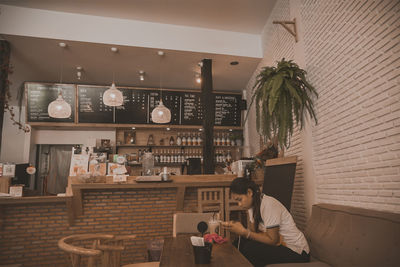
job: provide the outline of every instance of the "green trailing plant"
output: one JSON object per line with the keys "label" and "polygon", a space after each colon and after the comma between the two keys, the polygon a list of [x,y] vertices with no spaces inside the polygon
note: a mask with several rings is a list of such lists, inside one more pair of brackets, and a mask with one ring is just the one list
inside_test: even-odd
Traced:
{"label": "green trailing plant", "polygon": [[306,72],[291,60],[287,61],[283,58],[282,60],[277,62],[277,67],[264,67],[258,75],[256,82],[253,88],[253,93],[250,106],[255,102],[256,106],[256,127],[259,134],[265,137],[268,141],[276,140],[280,149],[289,148],[290,144],[290,140],[296,123],[302,129],[305,123],[305,115],[308,113],[311,119],[317,122],[313,104],[313,97],[319,97],[314,87],[305,79]]}
{"label": "green trailing plant", "polygon": [[[9,61],[9,44],[5,41],[0,44],[0,56],[1,54],[0,63],[0,80],[3,84],[1,85],[0,102],[0,106],[2,106],[4,110],[10,112],[10,118],[14,125],[18,126],[19,129],[27,133],[30,132],[30,127],[21,123],[21,108],[22,104],[20,100],[19,107],[19,117],[18,122],[15,117],[14,107],[10,106],[11,98],[10,87],[11,83],[8,79],[8,75],[13,74],[13,68]],[[19,99],[23,99],[22,96],[19,96]]]}

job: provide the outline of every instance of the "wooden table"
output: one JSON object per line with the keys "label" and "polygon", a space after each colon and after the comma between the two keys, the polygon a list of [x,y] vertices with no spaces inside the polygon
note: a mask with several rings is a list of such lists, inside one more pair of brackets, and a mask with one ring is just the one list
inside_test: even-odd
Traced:
{"label": "wooden table", "polygon": [[195,264],[193,249],[190,241],[190,237],[186,235],[183,236],[179,236],[175,238],[171,238],[165,239],[164,245],[160,261],[160,267],[177,267],[204,266],[227,267],[252,267],[253,265],[229,242],[221,244],[213,244],[210,264]]}

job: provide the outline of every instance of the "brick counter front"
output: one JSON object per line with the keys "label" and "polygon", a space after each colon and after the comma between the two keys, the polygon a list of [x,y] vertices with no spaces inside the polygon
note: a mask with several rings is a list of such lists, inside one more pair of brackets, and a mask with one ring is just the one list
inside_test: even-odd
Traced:
{"label": "brick counter front", "polygon": [[[216,186],[214,176],[210,184],[203,180],[200,185],[197,176],[180,183],[177,180],[165,187],[138,184],[139,188],[134,184],[119,185],[114,188],[105,185],[97,186],[103,188],[84,188],[86,186],[79,185],[82,202],[82,214],[75,217],[72,226],[70,222],[68,204],[72,197],[61,198],[57,197],[48,198],[44,201],[24,201],[25,198],[20,198],[20,202],[7,199],[0,199],[2,226],[0,230],[0,264],[7,264],[19,263],[25,266],[68,266],[68,260],[65,253],[58,248],[57,242],[60,238],[71,234],[90,233],[109,233],[118,235],[133,234],[137,235],[136,239],[127,243],[126,249],[122,254],[122,264],[147,261],[147,251],[146,242],[150,240],[168,237],[172,235],[172,215],[177,209],[178,192],[182,185],[185,189],[183,197],[183,211],[192,212],[197,210],[197,186]],[[223,177],[220,186],[226,186],[228,180],[232,180],[233,176]]]}

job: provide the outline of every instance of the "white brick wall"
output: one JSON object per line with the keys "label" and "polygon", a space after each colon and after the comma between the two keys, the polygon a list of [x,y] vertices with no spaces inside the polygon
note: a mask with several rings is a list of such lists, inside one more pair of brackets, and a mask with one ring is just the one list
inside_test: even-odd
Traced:
{"label": "white brick wall", "polygon": [[400,2],[395,0],[389,1],[320,1],[304,0],[301,11],[305,32],[305,47],[306,67],[311,81],[318,90],[320,96],[317,102],[318,126],[313,128],[314,166],[317,178],[317,202],[325,202],[400,212]]}
{"label": "white brick wall", "polygon": [[[304,39],[306,67],[309,79],[319,93],[319,98],[316,102],[316,108],[319,125],[312,127],[313,149],[313,159],[312,164],[316,177],[316,202],[341,204],[389,211],[400,213],[400,1],[396,0],[375,1],[371,0],[356,1],[342,0],[278,0],[263,31],[263,45],[264,57],[247,87],[249,100],[256,75],[263,66],[272,65],[283,57],[290,59],[294,58],[294,38],[279,25],[273,25],[272,20],[290,19],[291,1],[301,1],[301,17],[296,20],[303,22],[304,36],[299,36]],[[292,204],[292,213],[299,228],[304,229],[306,218],[304,195],[308,193],[304,191],[303,161],[301,157],[303,149],[301,135],[296,131],[291,141],[291,147],[284,155],[300,155],[297,167]],[[250,140],[256,140],[254,109],[252,110],[249,124]],[[254,145],[252,152],[257,152]]]}

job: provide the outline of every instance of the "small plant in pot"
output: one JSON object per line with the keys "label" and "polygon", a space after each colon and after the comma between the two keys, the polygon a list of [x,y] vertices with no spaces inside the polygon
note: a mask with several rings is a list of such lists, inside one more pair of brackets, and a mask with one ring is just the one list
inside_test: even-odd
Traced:
{"label": "small plant in pot", "polygon": [[293,133],[294,126],[299,125],[301,130],[304,126],[307,113],[312,121],[313,119],[317,124],[317,119],[315,115],[313,100],[318,97],[316,90],[305,78],[306,72],[291,60],[287,61],[283,58],[282,60],[277,62],[277,67],[264,67],[259,73],[255,84],[253,88],[253,93],[250,106],[254,103],[256,104],[256,127],[259,134],[262,135],[267,142],[269,148],[284,150],[289,148],[290,144],[290,139]]}

